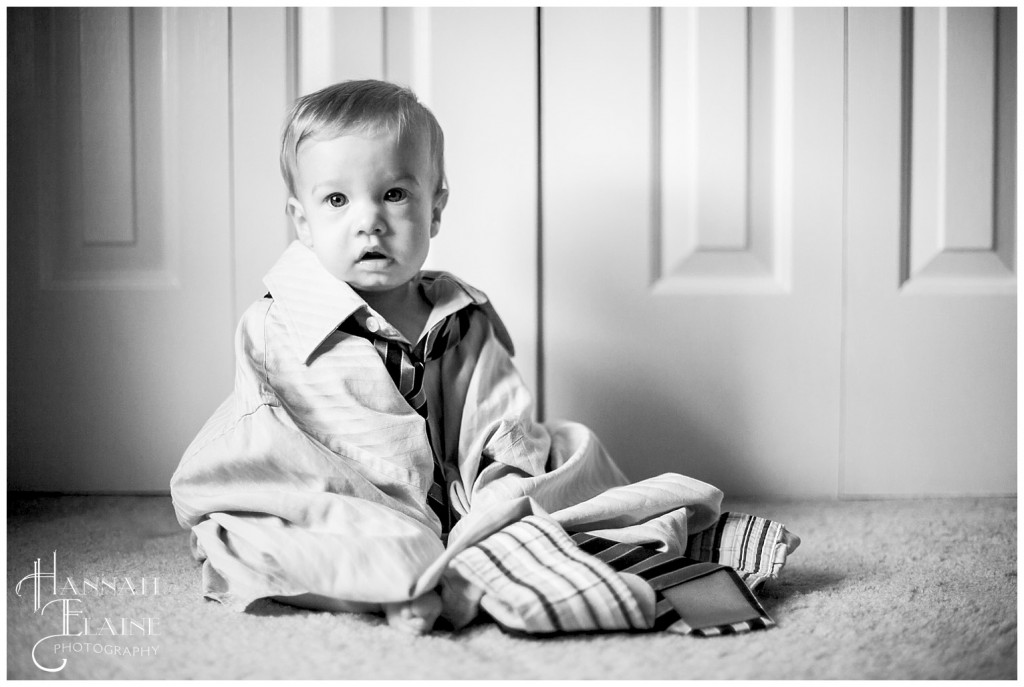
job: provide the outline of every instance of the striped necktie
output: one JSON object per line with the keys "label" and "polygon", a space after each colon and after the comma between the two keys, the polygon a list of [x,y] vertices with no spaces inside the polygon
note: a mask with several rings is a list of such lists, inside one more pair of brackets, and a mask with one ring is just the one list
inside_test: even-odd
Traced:
{"label": "striped necktie", "polygon": [[[436,324],[411,348],[405,343],[368,330],[360,324],[355,317],[350,317],[338,327],[340,331],[367,339],[372,343],[396,387],[411,407],[426,420],[428,411],[424,384],[424,371],[426,362],[438,359],[460,342],[469,326],[471,307],[466,307],[448,316]],[[436,454],[429,424],[425,424],[433,456],[433,479],[427,495],[428,503],[442,523],[442,533],[447,534],[459,516],[451,507],[441,457]]]}
{"label": "striped necktie", "polygon": [[720,563],[690,558],[670,553],[659,553],[654,548],[622,543],[584,533],[575,533],[570,537],[582,550],[607,564],[615,571],[635,574],[647,581],[654,590],[656,599],[654,629],[701,636],[732,634],[773,627],[774,623],[735,569]]}

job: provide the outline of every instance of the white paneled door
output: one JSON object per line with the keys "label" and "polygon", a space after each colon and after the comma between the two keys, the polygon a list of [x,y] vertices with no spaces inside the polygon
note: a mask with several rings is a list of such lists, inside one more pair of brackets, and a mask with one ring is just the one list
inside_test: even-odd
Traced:
{"label": "white paneled door", "polygon": [[1016,492],[1016,288],[1015,265],[1016,203],[1016,8],[918,8],[849,10],[848,229],[843,462],[839,489],[846,494],[999,494]]}
{"label": "white paneled door", "polygon": [[593,425],[633,478],[672,469],[704,479],[734,494],[837,496],[1015,492],[1015,140],[1015,10],[901,10],[664,8],[542,10],[543,256],[545,374],[548,416],[572,416]]}
{"label": "white paneled door", "polygon": [[[102,492],[167,490],[169,477],[189,440],[230,389],[233,379],[232,337],[241,293],[252,299],[271,252],[284,246],[283,196],[276,168],[277,128],[285,106],[285,12],[276,18],[253,11],[233,23],[228,9],[128,8],[19,8],[8,12],[8,488],[24,490]],[[260,72],[260,87],[236,72],[240,63]],[[262,135],[244,129],[262,118],[268,130]],[[268,69],[256,57],[276,54],[278,66]]]}
{"label": "white paneled door", "polygon": [[490,294],[516,341],[518,366],[544,403],[544,417],[576,419],[591,426],[634,479],[673,470],[712,482],[732,494],[816,496],[1015,493],[1016,468],[1016,10],[1012,8],[338,8],[15,8],[8,12],[8,484],[11,489],[66,491],[163,491],[183,449],[232,386],[232,331],[243,308],[262,294],[260,278],[290,238],[276,158],[280,122],[293,97],[347,78],[386,78],[412,86],[445,127],[450,200],[427,266],[454,271]]}
{"label": "white paneled door", "polygon": [[544,10],[542,23],[545,338],[548,416],[574,416],[593,426],[632,478],[673,470],[709,481],[733,493],[824,495],[834,491],[839,437],[843,178],[843,12],[819,11],[671,8],[667,9]]}

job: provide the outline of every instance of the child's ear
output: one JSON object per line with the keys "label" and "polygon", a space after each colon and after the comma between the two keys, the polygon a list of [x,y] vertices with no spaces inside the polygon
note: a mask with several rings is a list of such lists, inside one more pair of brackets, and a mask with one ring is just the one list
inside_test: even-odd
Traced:
{"label": "child's ear", "polygon": [[308,222],[301,204],[295,197],[290,197],[287,204],[287,213],[291,220],[295,229],[297,237],[301,243],[309,248],[313,248],[311,233],[309,229]]}
{"label": "child's ear", "polygon": [[430,234],[431,238],[435,237],[439,231],[442,213],[447,203],[448,197],[448,189],[441,189],[435,196],[432,209]]}

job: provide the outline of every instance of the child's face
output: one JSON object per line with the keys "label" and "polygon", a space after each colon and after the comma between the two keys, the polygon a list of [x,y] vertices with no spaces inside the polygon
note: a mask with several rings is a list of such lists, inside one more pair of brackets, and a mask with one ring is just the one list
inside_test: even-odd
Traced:
{"label": "child's face", "polygon": [[335,277],[348,283],[358,291],[387,291],[400,287],[417,275],[427,256],[430,239],[438,233],[441,213],[447,200],[447,190],[435,194],[436,185],[427,142],[421,137],[409,136],[400,144],[394,136],[384,134],[376,136],[345,135],[329,140],[306,140],[298,149],[296,168],[296,196],[289,200],[288,206],[299,240],[314,252],[323,266]]}

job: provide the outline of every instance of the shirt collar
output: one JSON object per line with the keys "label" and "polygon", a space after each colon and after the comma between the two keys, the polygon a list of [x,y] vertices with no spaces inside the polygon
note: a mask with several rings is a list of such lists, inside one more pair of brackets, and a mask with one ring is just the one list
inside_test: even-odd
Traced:
{"label": "shirt collar", "polygon": [[451,273],[440,271],[421,271],[420,280],[427,298],[434,306],[424,330],[429,331],[438,322],[463,308],[473,305],[479,307],[489,320],[495,335],[500,343],[510,355],[514,355],[514,347],[508,332],[487,296],[481,291],[463,281]]}
{"label": "shirt collar", "polygon": [[[311,250],[297,240],[289,245],[263,280],[281,311],[282,317],[306,363],[334,330],[351,315],[362,309],[379,317],[351,286],[327,272]],[[502,343],[511,352],[511,342],[503,325],[490,305],[485,294],[447,272],[435,271],[422,271],[419,276],[424,292],[433,305],[425,331],[447,316],[471,305],[481,306],[492,321]]]}

